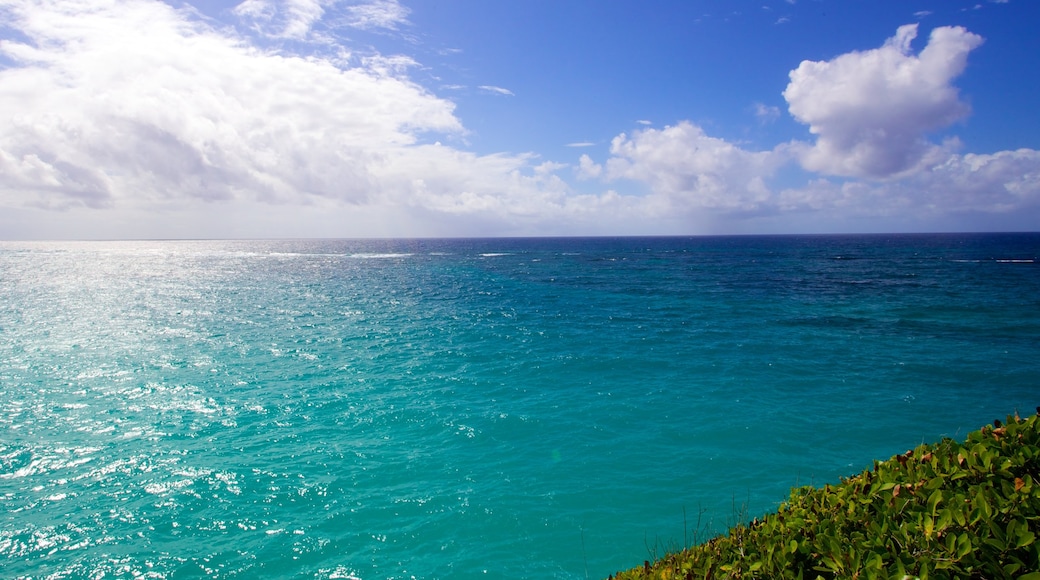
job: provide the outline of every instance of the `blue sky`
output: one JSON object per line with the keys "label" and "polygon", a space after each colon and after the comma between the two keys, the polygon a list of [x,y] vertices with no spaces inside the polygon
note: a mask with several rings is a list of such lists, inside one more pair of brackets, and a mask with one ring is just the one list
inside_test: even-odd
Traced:
{"label": "blue sky", "polygon": [[488,0],[194,0],[0,0],[0,239],[713,234],[1036,230],[1040,220],[1040,66],[1040,4],[1024,0],[935,1],[733,0],[696,1]]}

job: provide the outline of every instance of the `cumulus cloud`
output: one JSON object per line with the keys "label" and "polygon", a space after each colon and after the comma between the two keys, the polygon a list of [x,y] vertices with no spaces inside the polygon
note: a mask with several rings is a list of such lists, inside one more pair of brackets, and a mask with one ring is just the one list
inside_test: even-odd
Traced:
{"label": "cumulus cloud", "polygon": [[[697,216],[711,215],[720,220],[787,220],[811,231],[820,227],[814,219],[861,228],[870,223],[903,223],[905,227],[971,227],[971,219],[1001,214],[1040,217],[1040,152],[1028,149],[985,154],[956,154],[956,142],[929,144],[927,135],[964,117],[969,112],[951,83],[964,69],[967,56],[983,39],[961,28],[937,28],[920,54],[910,52],[917,26],[904,26],[879,49],[845,54],[827,62],[803,62],[791,75],[791,82],[784,94],[794,118],[808,124],[817,138],[815,143],[790,142],[765,151],[752,151],[732,142],[706,134],[702,128],[685,120],[661,129],[644,128],[629,134],[620,134],[612,141],[609,158],[601,164],[585,153],[575,169],[578,179],[625,180],[644,185],[648,192],[640,208],[645,213]],[[790,185],[790,172],[784,168],[796,162],[810,172],[804,185]],[[762,120],[774,119],[779,110],[757,103],[753,111]],[[788,173],[779,187],[781,169]],[[971,216],[956,223],[957,216]]]}
{"label": "cumulus cloud", "polygon": [[[788,91],[794,113],[811,117],[820,140],[815,144],[792,142],[764,151],[751,151],[729,141],[708,135],[688,120],[659,130],[648,128],[615,137],[604,165],[583,154],[575,171],[578,179],[630,180],[647,186],[646,208],[689,216],[706,212],[716,216],[767,220],[780,216],[811,229],[813,221],[798,221],[796,216],[823,215],[834,223],[857,224],[861,219],[905,220],[908,227],[928,221],[936,228],[970,226],[970,220],[955,222],[956,216],[1018,215],[1040,217],[1040,152],[1029,149],[983,154],[957,154],[951,145],[934,145],[924,142],[924,132],[955,120],[967,111],[947,81],[963,68],[963,56],[981,40],[959,29],[938,30],[929,46],[933,51],[914,58],[907,53],[914,30],[905,28],[880,51],[848,54],[835,59],[840,73],[816,75],[821,82],[809,92]],[[805,185],[778,187],[776,174],[796,160],[821,175],[809,175]],[[879,86],[898,94],[879,97],[892,109],[874,110],[866,94],[846,89]],[[882,61],[894,58],[902,62],[905,86],[892,88],[893,67]],[[772,110],[760,104],[755,111],[766,118]],[[842,112],[849,117],[822,115],[812,116],[818,112]],[[960,41],[962,48],[952,51],[947,43]],[[916,76],[931,74],[930,84]],[[858,65],[846,67],[845,56]],[[945,68],[931,61],[944,58]],[[830,86],[833,95],[821,90]]]}
{"label": "cumulus cloud", "polygon": [[589,155],[583,154],[579,159],[579,165],[576,171],[579,179],[594,179],[599,177],[602,175],[603,169],[602,165],[595,163]]}
{"label": "cumulus cloud", "polygon": [[815,144],[801,149],[801,163],[807,169],[834,175],[873,178],[885,178],[915,171],[946,156],[948,152],[926,140],[928,133],[945,127],[967,115],[970,109],[959,97],[957,90],[951,83],[965,68],[968,53],[982,43],[982,38],[960,27],[943,27],[934,29],[925,48],[917,56],[911,52],[911,44],[917,33],[917,24],[901,26],[895,35],[878,49],[844,54],[829,61],[804,61],[790,75],[790,82],[783,94],[794,117],[809,126],[810,132],[817,136]]}
{"label": "cumulus cloud", "polygon": [[[764,181],[786,160],[782,150],[758,152],[747,151],[725,140],[709,136],[699,127],[689,122],[685,121],[662,129],[645,129],[634,132],[631,136],[622,133],[612,141],[610,152],[612,156],[605,166],[605,176],[609,179],[628,179],[646,183],[656,195],[666,198],[677,207],[709,208],[736,211],[753,209],[768,199],[770,193]],[[583,162],[582,169],[586,175],[593,175],[597,172],[590,163]]]}

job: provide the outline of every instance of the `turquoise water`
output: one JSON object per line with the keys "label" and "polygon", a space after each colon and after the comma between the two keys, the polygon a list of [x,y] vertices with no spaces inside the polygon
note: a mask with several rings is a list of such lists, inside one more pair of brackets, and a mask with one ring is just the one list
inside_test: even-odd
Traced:
{"label": "turquoise water", "polygon": [[0,551],[5,578],[598,578],[776,507],[794,485],[833,482],[914,445],[964,433],[1016,410],[1031,414],[1040,398],[1040,234],[980,235],[344,241],[0,243]]}

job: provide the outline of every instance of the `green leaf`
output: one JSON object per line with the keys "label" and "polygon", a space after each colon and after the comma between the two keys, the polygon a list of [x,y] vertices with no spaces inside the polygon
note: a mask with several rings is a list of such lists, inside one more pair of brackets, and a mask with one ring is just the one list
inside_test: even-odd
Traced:
{"label": "green leaf", "polygon": [[960,502],[959,506],[952,510],[954,519],[959,526],[965,526],[967,522],[967,511],[969,511],[970,507],[963,503],[965,502]]}
{"label": "green leaf", "polygon": [[934,517],[938,505],[942,500],[942,490],[937,489],[928,497],[928,508]]}
{"label": "green leaf", "polygon": [[953,514],[951,508],[945,508],[939,515],[937,524],[937,528],[941,531],[950,526],[953,518]]}
{"label": "green leaf", "polygon": [[1024,522],[1014,519],[1008,523],[1006,531],[1006,537],[1010,539],[1015,539],[1016,541],[1019,535],[1019,531],[1025,527]]}
{"label": "green leaf", "polygon": [[960,559],[972,552],[972,545],[968,533],[961,533],[957,539],[957,558]]}

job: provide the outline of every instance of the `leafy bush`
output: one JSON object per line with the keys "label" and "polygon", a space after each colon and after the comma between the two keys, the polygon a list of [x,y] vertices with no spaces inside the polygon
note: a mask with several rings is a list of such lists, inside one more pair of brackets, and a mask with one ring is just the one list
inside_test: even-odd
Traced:
{"label": "leafy bush", "polygon": [[1015,415],[969,434],[963,444],[946,438],[935,445],[923,445],[883,462],[874,462],[873,468],[824,488],[800,487],[792,490],[790,498],[774,514],[733,527],[728,534],[610,577],[620,580],[641,579],[805,578],[850,579],[958,578],[1040,580],[1040,419],[1035,415],[1024,420]]}

